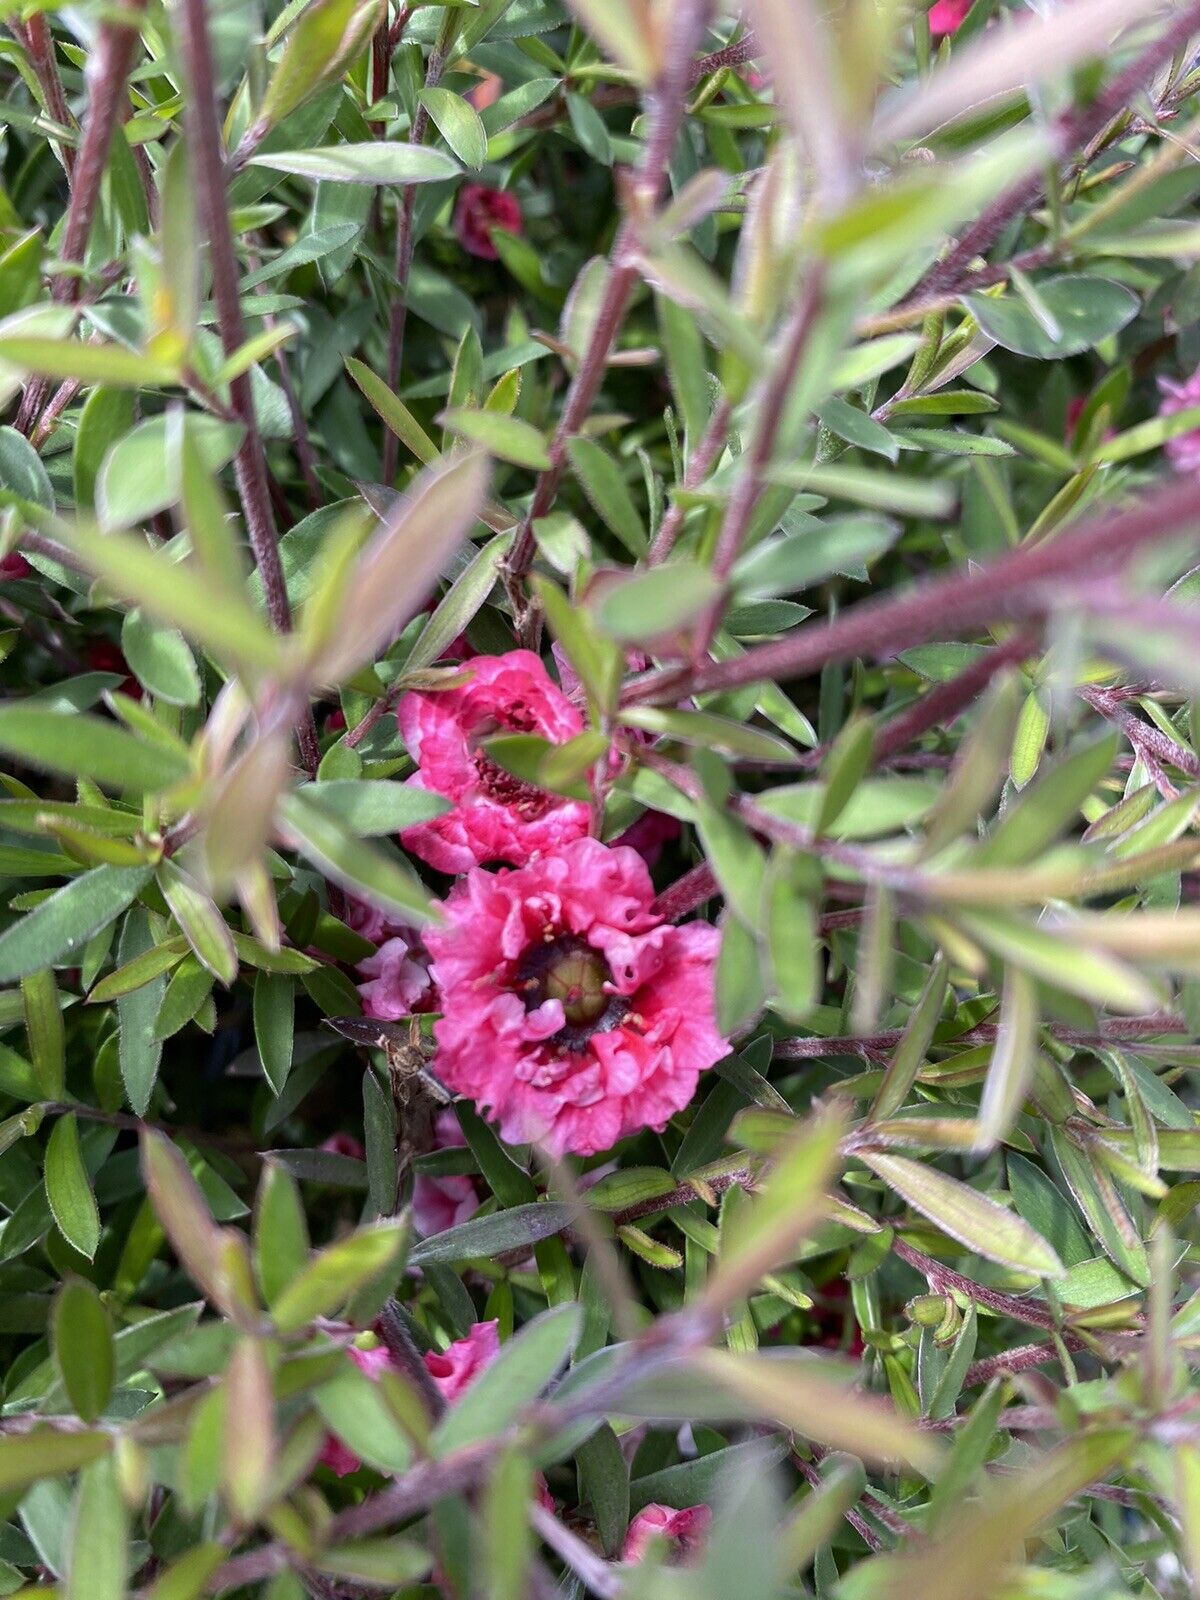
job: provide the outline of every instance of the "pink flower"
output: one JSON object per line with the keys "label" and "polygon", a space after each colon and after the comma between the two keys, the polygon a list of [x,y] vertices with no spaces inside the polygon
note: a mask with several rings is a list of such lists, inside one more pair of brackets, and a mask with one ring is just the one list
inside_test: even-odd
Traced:
{"label": "pink flower", "polygon": [[520,865],[587,833],[589,810],[582,802],[567,800],[519,780],[495,764],[480,747],[489,736],[503,732],[532,733],[562,744],[582,731],[582,716],[550,678],[540,658],[531,651],[517,650],[500,657],[477,657],[468,664],[472,680],[457,688],[437,692],[413,691],[403,695],[396,712],[402,737],[419,770],[408,782],[453,801],[453,810],[405,830],[400,837],[406,848],[439,870],[456,875],[484,862],[502,861]]}
{"label": "pink flower", "polygon": [[956,32],[961,25],[970,9],[972,0],[936,0],[928,12],[928,22],[931,35],[935,42]]}
{"label": "pink flower", "polygon": [[[415,1227],[424,1239],[470,1219],[478,1208],[480,1200],[473,1178],[466,1175],[431,1176],[419,1172],[414,1176],[412,1198],[412,1214]],[[447,1109],[439,1112],[435,1122],[436,1147],[443,1149],[467,1145],[454,1111]]]}
{"label": "pink flower", "polygon": [[431,982],[427,959],[418,934],[411,929],[387,938],[374,955],[359,963],[357,970],[369,980],[359,985],[364,1015],[381,1020],[395,1021],[408,1016],[426,1006],[431,996]]}
{"label": "pink flower", "polygon": [[[425,1366],[446,1402],[451,1403],[489,1366],[499,1353],[498,1321],[474,1324],[465,1339],[454,1342],[443,1352],[426,1352],[423,1357]],[[390,1353],[384,1345],[369,1349],[351,1346],[347,1353],[356,1366],[373,1382],[378,1382],[382,1373],[395,1369]],[[360,1459],[334,1435],[328,1434],[318,1461],[340,1476],[356,1471],[361,1464]]]}
{"label": "pink flower", "polygon": [[0,581],[6,581],[28,577],[34,572],[33,567],[19,551],[13,551],[0,559]]}
{"label": "pink flower", "polygon": [[509,191],[498,190],[479,183],[467,183],[460,190],[454,217],[454,229],[459,242],[467,253],[486,260],[498,259],[498,252],[491,237],[492,228],[515,234],[522,233],[522,214],[518,198]]}
{"label": "pink flower", "polygon": [[324,1141],[320,1148],[323,1151],[359,1160],[365,1160],[365,1149],[361,1142],[348,1133],[339,1132]]}
{"label": "pink flower", "polygon": [[711,1525],[712,1515],[710,1506],[702,1504],[676,1511],[659,1503],[650,1503],[635,1516],[629,1525],[622,1552],[622,1560],[628,1563],[637,1563],[643,1560],[651,1540],[656,1538],[668,1540],[672,1547],[672,1563],[684,1564],[698,1556]]}
{"label": "pink flower", "polygon": [[[1164,397],[1159,410],[1160,416],[1171,416],[1200,405],[1200,368],[1191,377],[1181,382],[1165,378],[1158,378],[1158,385]],[[1200,471],[1200,428],[1196,428],[1166,441],[1163,447],[1169,461],[1177,472],[1188,473]]]}
{"label": "pink flower", "polygon": [[434,978],[442,990],[443,1015],[433,1028],[438,1047],[435,1069],[447,1087],[472,1099],[499,1123],[501,1136],[511,1143],[539,1142],[557,1156],[569,1151],[585,1155],[607,1150],[627,1135],[648,1127],[658,1130],[694,1096],[699,1074],[727,1053],[713,1013],[713,972],[720,938],[713,927],[696,921],[676,928],[652,913],[654,892],[647,866],[634,851],[583,838],[524,868],[492,874],[474,870],[456,885],[445,907],[449,925],[428,934]]}
{"label": "pink flower", "polygon": [[474,1324],[466,1338],[454,1342],[443,1352],[427,1351],[423,1357],[425,1366],[445,1401],[452,1404],[499,1355],[498,1320]]}

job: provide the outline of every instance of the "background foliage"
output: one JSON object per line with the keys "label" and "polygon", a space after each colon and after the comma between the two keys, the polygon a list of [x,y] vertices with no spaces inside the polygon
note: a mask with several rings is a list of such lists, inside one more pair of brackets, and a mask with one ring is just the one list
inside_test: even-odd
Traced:
{"label": "background foliage", "polygon": [[[0,1],[0,541],[3,930],[0,934],[0,1590],[84,1597],[314,1594],[940,1597],[1187,1594],[1200,1579],[1200,1447],[1195,1396],[1198,957],[1196,639],[1200,306],[1195,3],[979,0],[948,31],[900,0],[746,0],[744,15],[698,0],[490,0],[397,8],[380,0]],[[360,1018],[354,898],[421,924],[447,886],[403,854],[394,834],[427,815],[391,712],[403,691],[457,681],[461,636],[483,654],[555,642],[583,684],[590,728],[569,746],[496,739],[487,753],[522,779],[589,799],[605,839],[650,809],[682,823],[655,869],[662,913],[718,920],[717,1014],[735,1047],[667,1130],[561,1166],[502,1143],[465,1104],[461,1146],[431,1148],[421,1081],[430,1018],[389,1033]],[[618,1563],[630,1515],[650,1503],[716,1508],[698,1564]],[[420,1356],[497,1318],[501,1358],[443,1413]],[[477,1215],[419,1240],[405,1207],[414,1175],[471,1179]],[[371,1384],[344,1349],[376,1326],[397,1368]],[[331,1432],[364,1463],[339,1480],[318,1459]]]}

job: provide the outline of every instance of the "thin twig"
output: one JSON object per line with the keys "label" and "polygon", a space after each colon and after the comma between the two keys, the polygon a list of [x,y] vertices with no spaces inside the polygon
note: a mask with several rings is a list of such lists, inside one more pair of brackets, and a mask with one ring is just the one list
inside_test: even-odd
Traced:
{"label": "thin twig", "polygon": [[[1045,1025],[1053,1038],[1082,1049],[1173,1035],[1188,1035],[1190,1031],[1185,1018],[1170,1012],[1140,1016],[1115,1018],[1107,1021],[1098,1030],[1081,1030],[1052,1022]],[[835,1056],[858,1055],[871,1059],[888,1057],[903,1037],[903,1030],[893,1029],[874,1034],[824,1037],[799,1037],[776,1040],[773,1053],[775,1060],[808,1060]],[[995,1042],[999,1031],[998,1022],[984,1022],[939,1043],[943,1048],[968,1049]]]}
{"label": "thin twig", "polygon": [[[17,20],[10,21],[10,28],[16,38],[26,48],[46,101],[47,111],[54,122],[64,129],[73,130],[75,122],[67,103],[56,61],[52,36],[46,16],[35,12],[24,26]],[[70,185],[78,155],[72,144],[61,142],[57,148]]]}
{"label": "thin twig", "polygon": [[[1086,106],[1073,107],[1058,117],[1052,127],[1049,138],[1054,158],[1059,161],[1101,136],[1109,123],[1125,109],[1128,102],[1200,28],[1200,0],[1194,0],[1129,66],[1113,77]],[[954,289],[973,261],[990,248],[1012,220],[1035,206],[1044,191],[1045,181],[1041,171],[1034,171],[1000,194],[911,292],[899,309]]]}
{"label": "thin twig", "polygon": [[1065,599],[1058,586],[1064,579],[1077,587],[1081,579],[1126,564],[1143,546],[1177,536],[1194,524],[1200,512],[1200,481],[1189,475],[1171,480],[1127,508],[1085,520],[1049,541],[1014,548],[985,565],[930,578],[897,595],[863,601],[846,609],[827,624],[805,627],[786,637],[749,649],[741,656],[695,668],[662,668],[635,680],[624,695],[625,703],[672,701],[700,692],[722,691],[755,682],[792,679],[819,669],[827,663],[857,657],[880,659],[927,641],[1004,620],[1039,621],[1080,596],[1069,589]]}
{"label": "thin twig", "polygon": [[[180,13],[189,91],[186,114],[193,165],[198,222],[207,237],[219,333],[226,356],[232,355],[245,343],[238,270],[226,195],[225,161],[205,0],[181,0]],[[285,578],[279,555],[264,451],[255,411],[249,372],[243,372],[229,382],[233,409],[245,433],[234,462],[235,476],[252,551],[260,574],[269,617],[277,632],[290,632],[291,614]],[[301,714],[297,728],[302,759],[310,774],[315,774],[320,754],[310,709]]]}
{"label": "thin twig", "polygon": [[674,547],[687,515],[687,507],[682,496],[695,491],[704,481],[714,465],[727,438],[732,407],[728,398],[723,396],[713,412],[703,436],[694,449],[686,468],[680,494],[676,495],[665,515],[647,555],[646,566],[655,566],[664,561]]}
{"label": "thin twig", "polygon": [[[81,142],[71,178],[70,194],[59,254],[61,265],[69,270],[83,264],[115,130],[120,125],[129,71],[138,37],[139,23],[147,0],[126,0],[127,16],[102,23],[94,53],[90,57],[84,78],[89,92]],[[41,410],[49,387],[47,379],[33,376],[26,387],[14,426],[28,437]],[[73,304],[79,297],[81,281],[76,271],[58,271],[52,283],[52,297],[57,304]]]}
{"label": "thin twig", "polygon": [[[387,364],[387,383],[392,392],[399,388],[408,308],[409,283],[414,247],[413,226],[416,195],[416,184],[407,184],[400,195],[394,253],[394,272],[396,287],[390,310]],[[425,87],[430,90],[439,84],[458,26],[458,12],[451,6],[446,13],[426,66]],[[383,481],[391,486],[397,471],[399,436],[389,427],[385,427],[383,461]],[[429,114],[425,104],[419,103],[413,118],[408,142],[415,146],[422,144],[428,130]]]}
{"label": "thin twig", "polygon": [[997,674],[1009,666],[1018,664],[1036,652],[1039,643],[1030,633],[1018,633],[1004,643],[983,653],[963,671],[947,681],[936,686],[912,705],[880,727],[874,739],[874,757],[877,762],[886,760],[935,727],[946,728],[969,706]]}
{"label": "thin twig", "polygon": [[675,13],[675,37],[668,42],[665,67],[651,94],[651,128],[630,192],[629,208],[619,230],[606,283],[590,337],[569,388],[564,407],[547,452],[550,463],[537,480],[530,507],[522,521],[506,566],[506,585],[519,623],[525,614],[521,587],[535,554],[534,524],[552,508],[563,475],[568,442],[581,426],[603,382],[609,358],[637,280],[636,248],[643,221],[655,210],[664,188],[671,154],[684,115],[691,78],[691,59],[707,25],[712,0],[680,0]]}

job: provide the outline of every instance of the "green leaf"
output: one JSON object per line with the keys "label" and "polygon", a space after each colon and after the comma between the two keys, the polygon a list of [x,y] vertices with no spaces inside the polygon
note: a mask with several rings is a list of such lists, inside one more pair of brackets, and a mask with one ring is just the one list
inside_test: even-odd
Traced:
{"label": "green leaf", "polygon": [[852,575],[887,551],[900,534],[900,523],[888,519],[855,514],[828,518],[802,532],[766,539],[741,558],[733,570],[733,581],[738,598],[792,594],[817,585],[836,573]]}
{"label": "green leaf", "polygon": [[452,151],[465,166],[477,171],[481,169],[487,157],[487,136],[478,114],[468,102],[448,89],[427,86],[421,90],[418,98],[428,111],[431,119]]}
{"label": "green leaf", "polygon": [[[162,1043],[155,1033],[155,1024],[165,991],[165,978],[161,975],[119,999],[117,1007],[119,1038],[119,1061],[122,1079],[130,1105],[138,1115],[145,1115],[155,1085],[162,1054]],[[153,937],[146,912],[138,908],[126,918],[118,948],[118,960],[124,966],[153,947]]]}
{"label": "green leaf", "polygon": [[501,565],[511,546],[514,535],[507,533],[499,535],[480,548],[447,591],[423,627],[405,661],[405,672],[415,672],[437,661],[451,644],[465,632],[467,626],[480,610],[496,583]]}
{"label": "green leaf", "polygon": [[595,106],[582,95],[568,91],[566,97],[569,123],[584,152],[602,166],[612,166],[614,157],[612,142],[608,129]]}
{"label": "green leaf", "polygon": [[256,1200],[254,1219],[254,1263],[259,1288],[267,1305],[271,1306],[303,1270],[309,1259],[309,1235],[303,1203],[298,1185],[292,1176],[278,1163],[268,1160],[264,1162]]}
{"label": "green leaf", "polygon": [[1088,948],[1068,935],[1063,937],[1000,911],[970,912],[955,910],[955,920],[979,945],[1039,980],[1120,1012],[1131,1014],[1153,1010],[1157,1002],[1153,988],[1134,968],[1102,951]]}
{"label": "green leaf", "polygon": [[85,1466],[80,1476],[73,1517],[66,1582],[62,1590],[63,1600],[125,1600],[130,1570],[126,1509],[120,1493],[113,1460],[100,1459]]}
{"label": "green leaf", "polygon": [[292,1067],[295,1002],[295,987],[293,978],[260,970],[255,974],[253,1004],[253,1020],[256,1044],[265,1077],[276,1095],[281,1094]]}
{"label": "green leaf", "polygon": [[909,1017],[900,1041],[884,1073],[882,1082],[871,1109],[871,1120],[880,1121],[892,1116],[904,1105],[923,1065],[941,1015],[949,983],[949,969],[944,957],[939,956],[932,967],[924,989]]}
{"label": "green leaf", "polygon": [[718,601],[722,587],[709,569],[687,559],[679,559],[628,578],[605,584],[592,611],[600,628],[614,640],[632,643],[644,643],[673,633],[696,620]]}
{"label": "green leaf", "polygon": [[364,1284],[398,1261],[404,1248],[408,1230],[402,1222],[361,1229],[326,1249],[310,1261],[280,1293],[272,1306],[273,1322],[282,1333],[294,1332],[317,1317],[329,1314],[344,1303]]}
{"label": "green leaf", "polygon": [[35,767],[69,777],[83,777],[126,794],[152,793],[172,787],[188,775],[188,764],[166,746],[140,739],[113,722],[92,715],[10,703],[0,707],[0,749]]}
{"label": "green leaf", "polygon": [[[141,423],[115,441],[106,456],[96,479],[95,496],[100,523],[107,530],[132,527],[178,501],[180,494],[177,452],[168,448],[175,419],[159,415]],[[204,415],[188,416],[185,429],[199,456],[210,471],[217,472],[233,458],[245,432],[240,425]],[[88,536],[81,523],[68,536],[73,540]],[[109,575],[98,567],[101,577]]]}
{"label": "green leaf", "polygon": [[81,1153],[76,1118],[72,1112],[57,1118],[47,1145],[45,1164],[45,1185],[52,1213],[62,1235],[73,1247],[90,1260],[94,1258],[100,1240],[100,1221],[98,1209]]}
{"label": "green leaf", "polygon": [[340,77],[364,48],[385,9],[380,0],[311,0],[288,33],[284,47],[268,83],[256,116],[257,127],[265,132],[286,117],[322,87]]}
{"label": "green leaf", "polygon": [[84,1422],[93,1423],[104,1413],[111,1395],[115,1376],[112,1334],[107,1313],[94,1286],[85,1280],[73,1278],[66,1281],[55,1300],[52,1321],[54,1354],[67,1395],[74,1410]]}
{"label": "green leaf", "polygon": [[531,1320],[514,1338],[504,1345],[496,1359],[447,1412],[434,1434],[434,1445],[439,1453],[447,1453],[504,1431],[526,1405],[537,1398],[568,1360],[582,1330],[582,1313],[579,1305],[560,1305]]}
{"label": "green leaf", "polygon": [[636,560],[646,553],[648,540],[643,521],[617,463],[602,446],[585,437],[575,437],[568,442],[567,451],[572,469],[591,505],[604,523]]}
{"label": "green leaf", "polygon": [[158,868],[157,882],[179,927],[197,960],[228,988],[238,975],[238,959],[229,928],[215,903],[176,862],[168,858]]}
{"label": "green leaf", "polygon": [[7,983],[62,961],[82,949],[96,932],[105,927],[124,910],[150,880],[153,869],[105,866],[79,876],[0,933],[0,983]]}
{"label": "green leaf", "polygon": [[385,910],[403,918],[424,922],[435,916],[426,889],[396,858],[365,842],[326,809],[294,793],[283,800],[279,818],[298,849],[340,885]]}
{"label": "green leaf", "polygon": [[193,706],[199,703],[201,689],[200,680],[195,661],[181,633],[152,622],[136,610],[127,613],[122,626],[122,649],[133,673],[148,691],[157,698],[174,705]]}
{"label": "green leaf", "polygon": [[330,813],[349,829],[364,837],[390,835],[443,814],[450,809],[450,803],[441,796],[409,784],[379,780],[334,779],[327,781],[299,785],[295,792],[302,799]]}
{"label": "green leaf", "polygon": [[354,1453],[379,1471],[390,1474],[405,1472],[412,1461],[412,1447],[408,1436],[392,1412],[381,1386],[374,1383],[347,1358],[342,1369],[330,1380],[317,1389],[313,1397],[316,1407],[327,1426]]}
{"label": "green leaf", "polygon": [[259,150],[250,156],[249,164],[313,180],[373,185],[403,185],[440,182],[457,176],[462,170],[457,162],[440,150],[407,142],[373,142],[341,144],[319,149],[299,150]]}
{"label": "green leaf", "polygon": [[0,1437],[0,1491],[7,1494],[21,1490],[43,1478],[52,1477],[76,1471],[108,1454],[113,1442],[109,1434],[100,1431],[58,1432],[44,1427],[25,1434]]}
{"label": "green leaf", "polygon": [[961,298],[985,334],[1006,349],[1037,359],[1059,359],[1085,351],[1124,328],[1137,315],[1141,302],[1127,286],[1111,280],[1069,273],[1038,283],[1038,296],[1058,327],[1060,336],[1054,338],[1027,303],[1012,294],[998,297],[974,293]]}
{"label": "green leaf", "polygon": [[481,445],[491,454],[502,460],[535,471],[546,470],[551,465],[543,434],[529,423],[515,417],[489,411],[453,408],[443,413],[439,420],[453,433]]}
{"label": "green leaf", "polygon": [[323,1550],[315,1562],[318,1571],[373,1586],[385,1585],[390,1589],[398,1585],[406,1588],[427,1574],[432,1564],[432,1557],[423,1545],[414,1540],[392,1536],[361,1540]]}
{"label": "green leaf", "polygon": [[997,1036],[980,1105],[978,1120],[978,1147],[985,1150],[1002,1139],[1016,1122],[1033,1076],[1038,1039],[1039,1013],[1036,983],[1032,977],[1014,966],[1005,971]]}
{"label": "green leaf", "polygon": [[1065,1269],[1048,1243],[1021,1219],[977,1191],[935,1169],[906,1158],[877,1151],[861,1151],[858,1158],[914,1208],[966,1248],[1003,1265],[1041,1276],[1060,1277]]}
{"label": "green leaf", "polygon": [[25,1024],[31,1059],[39,1093],[47,1100],[62,1099],[65,1080],[65,1034],[59,996],[52,970],[46,966],[22,978],[21,989]]}
{"label": "green leaf", "polygon": [[409,1266],[448,1264],[524,1249],[559,1232],[570,1224],[575,1214],[573,1206],[557,1202],[541,1202],[512,1207],[493,1215],[472,1219],[419,1242],[409,1254]]}
{"label": "green leaf", "polygon": [[22,335],[0,334],[0,360],[5,366],[59,380],[76,380],[82,384],[99,384],[111,388],[123,387],[136,389],[177,384],[180,380],[180,370],[175,362],[158,360],[115,344],[86,344],[71,340],[44,339]]}
{"label": "green leaf", "polygon": [[364,395],[389,428],[423,465],[430,465],[439,458],[438,448],[400,399],[392,393],[387,384],[360,361],[352,357],[346,357],[345,363],[347,370]]}

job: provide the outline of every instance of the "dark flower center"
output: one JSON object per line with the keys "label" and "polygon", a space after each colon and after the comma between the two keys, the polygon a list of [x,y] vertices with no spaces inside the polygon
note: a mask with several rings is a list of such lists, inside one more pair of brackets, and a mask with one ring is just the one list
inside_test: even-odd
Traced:
{"label": "dark flower center", "polygon": [[472,758],[479,787],[483,794],[495,802],[513,808],[526,821],[538,820],[553,806],[555,800],[552,794],[522,780],[498,764],[483,751],[478,749]]}
{"label": "dark flower center", "polygon": [[550,1042],[569,1050],[582,1050],[594,1034],[610,1031],[618,1026],[628,1011],[628,1000],[606,989],[612,975],[605,957],[582,940],[571,936],[556,936],[530,948],[519,962],[516,974],[517,986],[527,1010],[533,1010],[551,999],[561,1001],[565,1023]]}

